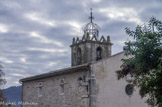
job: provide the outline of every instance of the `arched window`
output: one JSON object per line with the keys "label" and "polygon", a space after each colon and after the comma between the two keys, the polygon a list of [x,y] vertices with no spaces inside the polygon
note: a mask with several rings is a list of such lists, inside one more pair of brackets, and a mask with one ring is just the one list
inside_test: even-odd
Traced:
{"label": "arched window", "polygon": [[42,97],[42,86],[43,88],[42,82],[39,82],[37,87],[38,89],[38,97]]}
{"label": "arched window", "polygon": [[65,84],[64,79],[61,79],[60,82],[60,95],[63,95],[64,93],[64,86]]}
{"label": "arched window", "polygon": [[81,64],[82,60],[82,55],[81,48],[78,48],[77,51],[77,63],[80,64]]}
{"label": "arched window", "polygon": [[100,47],[99,46],[96,50],[96,61],[100,60],[101,58],[102,60],[102,48]]}

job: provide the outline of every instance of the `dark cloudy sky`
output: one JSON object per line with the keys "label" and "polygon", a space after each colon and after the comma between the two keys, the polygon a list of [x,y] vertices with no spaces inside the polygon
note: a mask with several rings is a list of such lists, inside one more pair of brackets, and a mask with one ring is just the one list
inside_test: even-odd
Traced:
{"label": "dark cloudy sky", "polygon": [[89,22],[88,16],[89,18],[90,9],[92,6],[95,19],[94,22],[100,26],[100,36],[104,34],[105,38],[109,34],[113,43],[112,52],[114,54],[122,51],[123,44],[128,38],[124,30],[125,27],[130,27],[128,28],[134,29],[137,24],[147,23],[149,19],[153,16],[160,20],[162,19],[162,0],[0,0],[0,62],[4,67],[4,71],[6,74],[7,83],[5,87],[8,87],[14,85],[19,85],[18,80],[25,77],[34,75],[65,67],[71,66],[70,51],[69,45],[71,44],[73,37],[80,37],[83,35],[82,28],[85,24]]}

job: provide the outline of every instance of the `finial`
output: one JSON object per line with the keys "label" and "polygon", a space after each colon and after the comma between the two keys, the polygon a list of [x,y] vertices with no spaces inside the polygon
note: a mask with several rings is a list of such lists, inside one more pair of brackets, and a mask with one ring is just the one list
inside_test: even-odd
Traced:
{"label": "finial", "polygon": [[91,23],[92,23],[92,21],[94,18],[92,14],[93,14],[92,11],[94,9],[90,8],[91,11],[90,16],[89,18]]}
{"label": "finial", "polygon": [[110,43],[111,42],[110,37],[108,34],[107,38],[107,42]]}
{"label": "finial", "polygon": [[90,8],[91,12],[92,12],[92,10],[94,9]]}
{"label": "finial", "polygon": [[73,45],[75,42],[75,38],[73,38]]}

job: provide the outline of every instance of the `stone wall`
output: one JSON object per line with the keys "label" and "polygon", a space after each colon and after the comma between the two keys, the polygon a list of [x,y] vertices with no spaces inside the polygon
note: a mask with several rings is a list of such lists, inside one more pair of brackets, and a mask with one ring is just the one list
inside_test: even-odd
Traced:
{"label": "stone wall", "polygon": [[96,89],[98,93],[97,92],[96,102],[96,106],[94,107],[148,107],[148,106],[145,102],[146,98],[141,99],[140,94],[139,96],[139,91],[137,87],[135,87],[132,95],[130,96],[128,96],[125,92],[125,88],[128,83],[127,83],[125,79],[119,80],[117,80],[117,76],[115,72],[115,71],[119,70],[122,63],[121,60],[122,58],[126,58],[124,55],[123,51],[122,53],[117,54],[110,57],[94,63],[93,65],[92,63],[92,70],[94,73],[96,80]]}
{"label": "stone wall", "polygon": [[[21,107],[88,107],[88,100],[87,96],[88,92],[86,85],[85,86],[86,82],[84,82],[84,85],[79,85],[78,80],[79,77],[84,77],[87,82],[88,78],[87,77],[88,75],[86,71],[78,72],[76,70],[76,72],[68,74],[62,74],[64,75],[50,77],[38,80],[23,82],[23,102],[33,102],[39,104],[37,105],[25,105]],[[59,82],[63,79],[64,80],[64,84],[63,82],[64,88],[64,92],[59,92],[63,90],[61,90],[61,84],[63,84]],[[42,87],[40,93],[39,87]]]}
{"label": "stone wall", "polygon": [[[126,58],[123,52],[117,54],[101,60],[96,62],[92,62],[90,66],[90,72],[88,71],[75,71],[70,73],[62,74],[57,76],[49,77],[37,80],[23,82],[23,102],[33,102],[39,104],[37,105],[25,105],[21,107],[147,107],[147,104],[143,102],[145,102],[146,98],[142,99],[141,98],[138,92],[139,91],[137,87],[135,87],[132,95],[128,96],[125,92],[125,88],[128,83],[127,83],[125,79],[119,80],[117,80],[117,76],[115,71],[119,70],[122,63],[121,60],[122,58]],[[62,87],[62,86],[64,86],[64,92]],[[78,80],[83,80],[79,82]]]}
{"label": "stone wall", "polygon": [[[97,36],[96,38],[94,34],[94,36],[90,38],[90,37],[84,39],[85,36],[89,36],[88,35],[84,35],[82,39],[81,40],[78,38],[77,37],[76,41],[74,37],[73,42],[71,46],[70,45],[71,49],[71,56],[72,66],[78,65],[86,63],[89,63],[93,61],[96,61],[96,51],[99,46],[102,50],[102,58],[107,58],[105,57],[111,56],[111,48],[112,44],[110,40],[110,38],[108,35],[107,40],[103,37],[105,36],[102,36],[98,41]],[[80,48],[81,50],[81,61],[82,62],[78,63],[78,59],[80,59],[76,56],[78,56],[78,52],[76,51]],[[95,38],[97,39],[94,39]]]}

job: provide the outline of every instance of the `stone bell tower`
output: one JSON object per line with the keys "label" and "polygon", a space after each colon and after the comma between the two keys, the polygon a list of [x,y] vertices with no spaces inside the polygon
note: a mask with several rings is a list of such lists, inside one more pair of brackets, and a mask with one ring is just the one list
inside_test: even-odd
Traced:
{"label": "stone bell tower", "polygon": [[103,35],[99,40],[99,26],[97,24],[93,23],[93,20],[94,18],[92,14],[92,10],[91,8],[90,18],[89,16],[90,22],[86,24],[83,28],[84,34],[81,40],[77,37],[78,38],[73,38],[72,45],[70,46],[71,48],[71,56],[72,66],[80,65],[81,64],[88,63],[93,61],[97,61],[101,59],[105,58],[109,56],[111,56],[111,48],[112,44],[110,40],[110,36],[107,36],[107,40]]}

